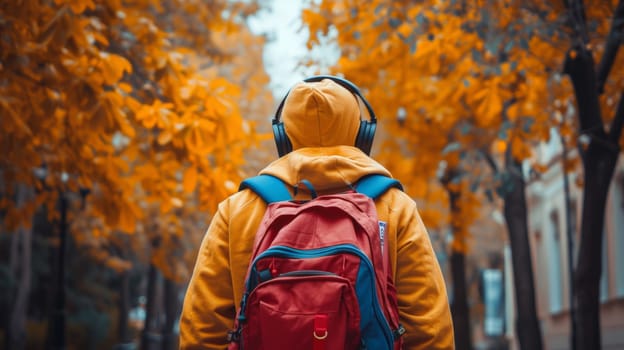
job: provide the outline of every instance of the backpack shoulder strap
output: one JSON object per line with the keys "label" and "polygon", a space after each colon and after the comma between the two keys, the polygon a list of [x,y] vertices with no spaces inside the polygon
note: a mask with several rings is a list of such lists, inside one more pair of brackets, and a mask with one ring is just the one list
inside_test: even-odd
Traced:
{"label": "backpack shoulder strap", "polygon": [[239,186],[239,191],[248,188],[258,195],[268,204],[281,201],[287,201],[292,199],[291,195],[286,186],[280,179],[274,176],[266,174],[262,174],[257,176],[245,179]]}
{"label": "backpack shoulder strap", "polygon": [[387,190],[393,187],[403,191],[403,188],[401,184],[398,180],[382,175],[378,174],[371,174],[364,177],[357,181],[355,188],[358,193],[364,194],[373,199],[377,199],[380,195],[384,194]]}

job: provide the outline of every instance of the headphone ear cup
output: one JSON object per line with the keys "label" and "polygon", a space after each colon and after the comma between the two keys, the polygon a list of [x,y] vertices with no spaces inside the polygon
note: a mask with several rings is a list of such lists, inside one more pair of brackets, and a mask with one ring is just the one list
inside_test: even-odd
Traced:
{"label": "headphone ear cup", "polygon": [[292,151],[292,145],[286,134],[283,122],[277,122],[272,125],[274,137],[279,157],[281,157]]}
{"label": "headphone ear cup", "polygon": [[370,155],[371,150],[375,134],[376,128],[376,122],[372,122],[364,120],[362,120],[359,128],[355,146],[362,150],[365,154]]}

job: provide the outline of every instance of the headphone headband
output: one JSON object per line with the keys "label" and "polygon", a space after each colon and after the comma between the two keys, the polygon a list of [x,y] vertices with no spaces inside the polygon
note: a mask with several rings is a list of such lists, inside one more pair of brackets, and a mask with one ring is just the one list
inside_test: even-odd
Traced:
{"label": "headphone headband", "polygon": [[[365,106],[369,115],[369,120],[360,120],[360,125],[354,146],[357,147],[369,156],[372,145],[376,129],[377,120],[374,111],[368,102],[361,93],[357,86],[345,79],[339,77],[328,75],[318,75],[304,79],[303,82],[319,82],[325,79],[329,79],[340,85],[358,97]],[[272,126],[278,153],[280,157],[288,153],[292,150],[292,145],[286,133],[283,122],[280,120],[283,107],[288,96],[288,92],[280,103],[272,121]]]}
{"label": "headphone headband", "polygon": [[[309,77],[303,80],[303,82],[319,82],[325,79],[329,79],[335,82],[345,88],[358,97],[362,101],[366,108],[369,115],[369,122],[373,123],[377,122],[375,114],[372,108],[368,102],[364,97],[357,86],[351,82],[345,79],[336,76],[328,75],[317,75],[315,76]],[[280,123],[281,115],[285,102],[288,96],[289,92],[287,92],[277,108],[275,115],[272,121],[272,124]]]}

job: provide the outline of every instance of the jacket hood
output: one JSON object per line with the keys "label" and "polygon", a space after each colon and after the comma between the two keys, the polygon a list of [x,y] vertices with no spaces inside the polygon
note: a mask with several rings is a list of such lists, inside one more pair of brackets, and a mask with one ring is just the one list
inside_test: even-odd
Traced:
{"label": "jacket hood", "polygon": [[270,164],[259,173],[276,176],[291,186],[300,183],[303,179],[311,182],[316,190],[321,191],[340,189],[353,185],[357,180],[366,175],[373,174],[379,174],[387,176],[391,176],[390,172],[355,146],[335,146],[331,147],[311,147],[301,148],[289,153]]}
{"label": "jacket hood", "polygon": [[306,147],[322,147],[342,145],[353,146],[355,143],[360,124],[360,112],[359,103],[356,96],[346,89],[330,79],[325,79],[319,82],[301,82],[294,86],[289,92],[284,104],[281,117],[284,124],[285,131],[292,145],[293,150]]}

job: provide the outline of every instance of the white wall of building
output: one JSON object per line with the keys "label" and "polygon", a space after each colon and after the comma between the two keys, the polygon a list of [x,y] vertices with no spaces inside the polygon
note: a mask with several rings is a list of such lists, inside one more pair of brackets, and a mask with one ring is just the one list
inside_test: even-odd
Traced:
{"label": "white wall of building", "polygon": [[[545,349],[569,349],[570,275],[568,265],[568,243],[565,193],[561,154],[562,148],[557,135],[553,134],[550,143],[542,145],[538,150],[537,158],[540,163],[548,165],[548,171],[531,179],[527,186],[527,197],[529,214],[530,240],[534,262],[534,270],[538,316],[541,320]],[[624,348],[624,160],[620,159],[611,186],[605,214],[605,222],[600,299],[602,303],[601,320],[603,343],[605,349]],[[582,168],[577,173],[569,175],[571,207],[571,227],[574,233],[574,257],[578,252],[580,217],[582,206],[582,188],[576,185],[576,176],[582,176]],[[571,157],[576,156],[570,152]]]}

